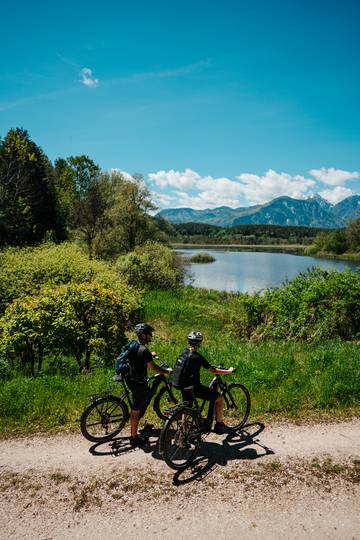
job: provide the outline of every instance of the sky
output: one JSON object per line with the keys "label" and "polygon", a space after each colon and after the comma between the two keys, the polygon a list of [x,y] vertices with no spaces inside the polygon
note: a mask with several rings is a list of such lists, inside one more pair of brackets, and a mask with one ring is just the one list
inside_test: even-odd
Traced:
{"label": "sky", "polygon": [[117,169],[129,173],[141,172],[159,207],[189,207],[201,209],[222,206],[236,207],[262,203],[282,195],[303,198],[317,192],[334,204],[346,197],[360,192],[360,4],[357,0],[185,0],[92,1],[32,2],[2,0],[0,17],[1,33],[0,64],[0,136],[4,137],[11,127],[24,127],[51,160],[72,155],[87,154],[105,170]]}

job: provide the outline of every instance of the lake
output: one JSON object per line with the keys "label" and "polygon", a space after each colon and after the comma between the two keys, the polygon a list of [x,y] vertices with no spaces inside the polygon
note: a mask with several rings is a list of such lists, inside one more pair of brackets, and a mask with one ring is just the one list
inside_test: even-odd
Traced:
{"label": "lake", "polygon": [[222,248],[212,249],[198,248],[194,249],[177,249],[176,252],[188,257],[200,252],[207,252],[216,259],[214,263],[188,265],[187,268],[191,275],[191,279],[186,281],[196,287],[230,291],[252,292],[280,285],[285,281],[294,279],[298,274],[316,266],[326,269],[334,269],[340,271],[346,267],[355,270],[360,264],[349,261],[330,260],[312,257],[270,252],[235,251]]}

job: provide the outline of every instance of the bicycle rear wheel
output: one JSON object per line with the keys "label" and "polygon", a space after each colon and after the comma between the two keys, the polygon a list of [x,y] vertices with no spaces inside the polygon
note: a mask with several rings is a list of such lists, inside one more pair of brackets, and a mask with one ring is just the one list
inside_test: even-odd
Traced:
{"label": "bicycle rear wheel", "polygon": [[166,421],[169,417],[169,413],[165,412],[178,404],[178,400],[175,396],[172,389],[168,390],[165,385],[158,393],[155,398],[153,408],[159,418]]}
{"label": "bicycle rear wheel", "polygon": [[114,396],[109,395],[97,399],[86,407],[80,418],[80,426],[83,436],[91,442],[105,442],[118,435],[125,425],[129,415],[127,406],[124,401]]}
{"label": "bicycle rear wheel", "polygon": [[160,435],[159,445],[165,461],[168,466],[175,470],[181,470],[186,468],[195,458],[198,452],[201,442],[201,435],[199,421],[193,410],[187,408],[183,408],[174,413],[166,422],[164,427]]}
{"label": "bicycle rear wheel", "polygon": [[224,410],[225,424],[230,428],[235,430],[240,428],[245,425],[250,413],[251,403],[249,391],[247,389],[242,383],[230,383],[227,387],[226,391],[224,391]]}

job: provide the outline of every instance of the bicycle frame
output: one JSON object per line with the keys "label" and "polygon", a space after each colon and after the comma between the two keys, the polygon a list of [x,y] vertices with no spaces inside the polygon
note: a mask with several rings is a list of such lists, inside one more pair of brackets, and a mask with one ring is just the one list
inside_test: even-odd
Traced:
{"label": "bicycle frame", "polygon": [[[121,379],[118,383],[121,383],[123,388],[123,392],[120,396],[116,395],[118,399],[126,401],[129,406],[130,410],[133,408],[133,403],[131,397],[131,393],[130,389],[127,384],[125,379]],[[147,383],[153,383],[157,377],[161,378],[157,387],[158,389],[162,382],[169,392],[171,392],[171,383],[169,382],[164,374],[158,374],[147,378]],[[94,402],[103,397],[112,396],[112,393],[108,392],[108,393],[94,395],[90,396],[90,401]]]}
{"label": "bicycle frame", "polygon": [[[221,395],[224,395],[224,398],[228,406],[229,403],[227,399],[226,391],[227,389],[227,383],[224,382],[219,374],[216,374],[213,378],[209,384],[209,388],[215,389],[219,389]],[[199,406],[198,405],[198,409],[201,415],[204,409],[207,400],[203,400],[199,408]]]}

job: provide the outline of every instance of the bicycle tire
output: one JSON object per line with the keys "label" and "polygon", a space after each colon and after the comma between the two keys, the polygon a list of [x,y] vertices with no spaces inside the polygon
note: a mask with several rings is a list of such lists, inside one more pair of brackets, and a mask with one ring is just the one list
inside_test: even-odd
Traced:
{"label": "bicycle tire", "polygon": [[120,433],[125,425],[129,415],[128,408],[125,402],[115,396],[108,395],[100,398],[89,404],[83,412],[80,418],[80,426],[81,432],[86,439],[92,442],[105,442],[110,440]]}
{"label": "bicycle tire", "polygon": [[[159,442],[160,451],[166,464],[171,468],[175,470],[182,470],[189,466],[198,453],[201,442],[200,422],[196,414],[192,409],[184,407],[175,412],[170,418],[168,418],[160,435]],[[184,429],[184,424],[187,427]]]}
{"label": "bicycle tire", "polygon": [[173,407],[179,403],[173,393],[171,388],[168,390],[166,386],[163,386],[155,397],[153,407],[155,412],[160,419],[166,421],[169,417],[169,415],[164,412],[172,407]]}
{"label": "bicycle tire", "polygon": [[230,428],[234,430],[239,429],[245,425],[248,419],[251,407],[251,400],[249,390],[241,383],[236,382],[228,384],[224,394],[225,401],[224,404],[224,408],[225,424]]}

